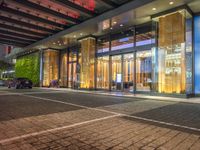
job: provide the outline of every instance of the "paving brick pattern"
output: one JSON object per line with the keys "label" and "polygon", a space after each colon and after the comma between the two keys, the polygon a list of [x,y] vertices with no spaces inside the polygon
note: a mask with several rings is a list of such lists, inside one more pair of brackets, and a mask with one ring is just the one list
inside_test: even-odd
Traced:
{"label": "paving brick pattern", "polygon": [[[80,150],[151,150],[200,150],[200,130],[199,121],[198,119],[200,115],[200,106],[197,104],[187,104],[171,102],[165,102],[150,100],[143,100],[122,98],[106,96],[98,96],[86,94],[52,93],[50,94],[43,93],[39,94],[31,94],[35,96],[48,98],[78,105],[82,105],[80,107],[67,104],[48,101],[31,97],[10,95],[4,96],[0,96],[0,150]],[[191,128],[186,129],[182,127],[177,127],[169,125],[136,119],[130,116],[136,116],[179,125],[186,125]],[[122,114],[118,116],[114,113],[119,113]],[[40,92],[38,89],[34,91]],[[81,107],[82,106],[85,106],[89,108]],[[103,110],[109,110],[107,112]]]}
{"label": "paving brick pattern", "polygon": [[1,144],[1,149],[10,149],[8,150],[17,149],[25,149],[23,150],[32,149],[62,149],[77,150],[81,149],[85,150],[94,149],[94,150],[101,149],[111,149],[115,150],[122,149],[120,150],[129,149],[143,149],[141,150],[158,149],[163,150],[178,149],[182,150],[189,149],[199,150],[200,140],[200,135],[192,134],[161,127],[154,125],[147,124],[136,120],[131,119],[127,119],[123,117],[115,117],[115,118],[98,121],[94,123],[89,123],[86,125],[82,125],[63,130],[42,134],[36,136],[32,136],[27,138],[8,142]]}

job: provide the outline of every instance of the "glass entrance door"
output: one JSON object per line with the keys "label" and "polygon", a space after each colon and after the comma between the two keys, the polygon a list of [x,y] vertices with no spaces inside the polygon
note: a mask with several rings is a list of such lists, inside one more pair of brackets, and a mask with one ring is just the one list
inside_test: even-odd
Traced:
{"label": "glass entrance door", "polygon": [[73,88],[75,88],[76,82],[76,63],[69,63],[69,67],[68,82],[68,87]]}
{"label": "glass entrance door", "polygon": [[120,55],[116,55],[118,56],[113,56],[111,57],[112,63],[112,79],[111,90],[122,90],[122,56]]}
{"label": "glass entrance door", "polygon": [[134,57],[133,53],[129,53],[131,54],[124,54],[123,57],[123,90],[126,92],[133,92],[134,88],[134,83],[133,85],[134,81]]}

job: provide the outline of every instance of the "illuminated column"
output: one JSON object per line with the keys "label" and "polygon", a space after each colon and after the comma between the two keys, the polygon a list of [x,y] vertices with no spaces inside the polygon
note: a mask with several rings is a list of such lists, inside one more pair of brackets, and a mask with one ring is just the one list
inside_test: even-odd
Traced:
{"label": "illuminated column", "polygon": [[95,51],[96,39],[92,37],[90,37],[80,40],[81,46],[81,58],[82,60],[80,66],[81,64],[81,71],[80,75],[81,83],[80,87],[82,88],[91,89],[96,88],[94,87],[95,83],[95,76],[94,72],[95,62]]}

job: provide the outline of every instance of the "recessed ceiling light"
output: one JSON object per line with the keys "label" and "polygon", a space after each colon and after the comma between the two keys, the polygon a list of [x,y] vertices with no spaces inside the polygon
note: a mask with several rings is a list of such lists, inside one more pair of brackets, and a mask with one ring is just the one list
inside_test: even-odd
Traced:
{"label": "recessed ceiling light", "polygon": [[57,43],[53,42],[54,45]]}
{"label": "recessed ceiling light", "polygon": [[123,25],[124,24],[120,24],[121,28]]}
{"label": "recessed ceiling light", "polygon": [[153,11],[156,11],[156,8],[152,8]]}
{"label": "recessed ceiling light", "polygon": [[76,38],[76,35],[72,36],[75,38]]}
{"label": "recessed ceiling light", "polygon": [[112,23],[116,24],[118,22],[115,21]]}
{"label": "recessed ceiling light", "polygon": [[172,5],[175,3],[172,1],[170,1],[169,4]]}
{"label": "recessed ceiling light", "polygon": [[83,34],[84,33],[80,33],[81,37]]}
{"label": "recessed ceiling light", "polygon": [[114,28],[110,27],[111,30]]}

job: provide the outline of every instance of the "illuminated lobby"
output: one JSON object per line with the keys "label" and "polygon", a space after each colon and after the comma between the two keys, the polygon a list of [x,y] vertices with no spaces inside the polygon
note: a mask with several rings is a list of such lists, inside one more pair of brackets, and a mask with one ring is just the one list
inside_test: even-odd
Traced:
{"label": "illuminated lobby", "polygon": [[[199,49],[200,39],[200,19],[198,6],[200,2],[193,0],[186,2],[182,0],[154,0],[146,0],[142,2],[136,1],[127,1],[127,2],[111,9],[105,10],[101,13],[80,23],[46,38],[29,45],[24,48],[25,52],[19,54],[18,58],[36,53],[39,53],[40,63],[39,85],[43,87],[48,87],[52,80],[59,80],[60,88],[70,88],[74,89],[119,92],[137,94],[157,95],[184,96],[188,97],[200,94],[200,53]],[[91,9],[104,9],[103,3],[94,3]],[[117,1],[112,0],[113,3],[117,3]],[[108,9],[110,4],[107,3]],[[29,53],[26,51],[32,51]]]}

